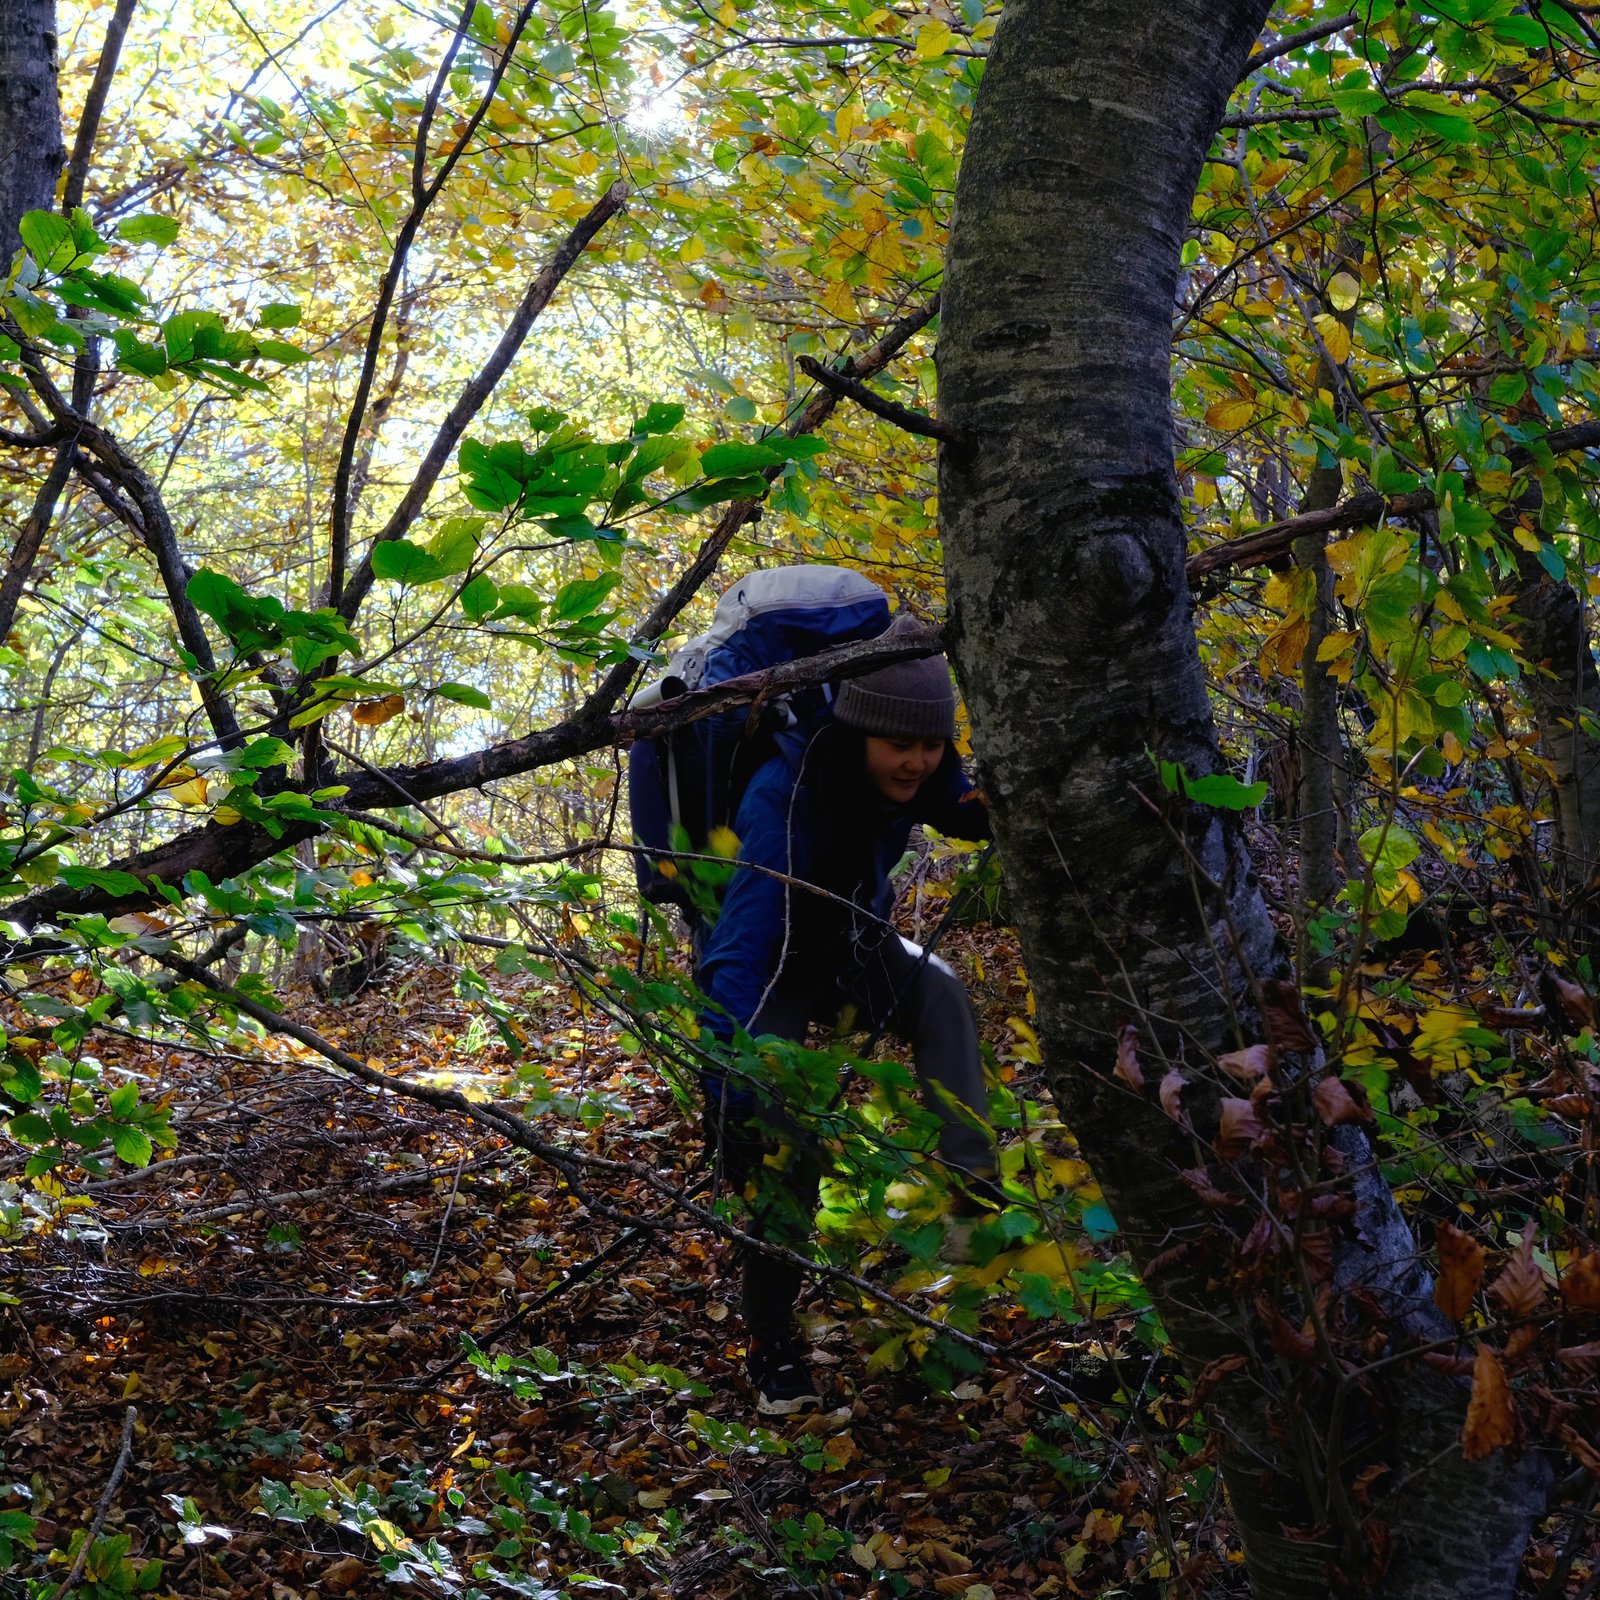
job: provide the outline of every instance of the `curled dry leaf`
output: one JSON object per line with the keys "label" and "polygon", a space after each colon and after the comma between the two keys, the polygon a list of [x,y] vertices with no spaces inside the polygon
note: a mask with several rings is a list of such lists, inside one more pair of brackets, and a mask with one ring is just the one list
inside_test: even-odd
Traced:
{"label": "curled dry leaf", "polygon": [[1312,1097],[1317,1114],[1325,1126],[1331,1127],[1349,1123],[1372,1123],[1374,1119],[1370,1108],[1352,1092],[1350,1086],[1338,1077],[1329,1075],[1321,1079],[1314,1088]]}
{"label": "curled dry leaf", "polygon": [[1174,1068],[1165,1074],[1159,1087],[1159,1096],[1161,1105],[1168,1115],[1176,1120],[1182,1120],[1182,1094],[1188,1083],[1180,1071]]}
{"label": "curled dry leaf", "polygon": [[1232,1076],[1242,1082],[1253,1083],[1265,1076],[1271,1069],[1271,1047],[1262,1042],[1218,1057],[1218,1065]]}
{"label": "curled dry leaf", "polygon": [[1571,982],[1552,970],[1547,970],[1540,985],[1541,997],[1552,1012],[1560,1011],[1577,1030],[1595,1026],[1596,1017],[1594,999],[1580,986]]}
{"label": "curled dry leaf", "polygon": [[1511,1392],[1499,1360],[1489,1347],[1480,1344],[1474,1365],[1471,1391],[1462,1438],[1462,1455],[1469,1462],[1484,1460],[1494,1449],[1513,1445],[1516,1435],[1516,1419]]}
{"label": "curled dry leaf", "polygon": [[1295,985],[1280,979],[1267,979],[1262,986],[1262,1016],[1270,1043],[1279,1052],[1308,1054],[1317,1048],[1317,1040],[1305,1012],[1300,992]]}
{"label": "curled dry leaf", "polygon": [[1485,1258],[1483,1247],[1468,1233],[1442,1222],[1437,1225],[1436,1234],[1440,1272],[1434,1288],[1434,1301],[1448,1318],[1459,1322],[1471,1307],[1482,1281]]}
{"label": "curled dry leaf", "polygon": [[1561,1428],[1560,1438],[1576,1460],[1596,1478],[1600,1480],[1600,1450],[1593,1441],[1584,1438],[1570,1425],[1566,1425]]}
{"label": "curled dry leaf", "polygon": [[1225,1159],[1230,1159],[1242,1153],[1254,1144],[1267,1136],[1269,1130],[1258,1115],[1256,1106],[1251,1100],[1237,1097],[1224,1097],[1220,1102],[1220,1119],[1217,1143],[1219,1153]]}
{"label": "curled dry leaf", "polygon": [[1560,1276],[1560,1295],[1567,1308],[1574,1311],[1600,1311],[1600,1251],[1572,1258]]}
{"label": "curled dry leaf", "polygon": [[1137,1054],[1141,1036],[1136,1026],[1126,1023],[1118,1031],[1114,1075],[1136,1093],[1144,1091],[1146,1080]]}
{"label": "curled dry leaf", "polygon": [[1533,1235],[1531,1229],[1524,1234],[1521,1243],[1490,1287],[1490,1293],[1510,1315],[1519,1317],[1531,1315],[1545,1298],[1547,1287],[1543,1273],[1533,1256]]}

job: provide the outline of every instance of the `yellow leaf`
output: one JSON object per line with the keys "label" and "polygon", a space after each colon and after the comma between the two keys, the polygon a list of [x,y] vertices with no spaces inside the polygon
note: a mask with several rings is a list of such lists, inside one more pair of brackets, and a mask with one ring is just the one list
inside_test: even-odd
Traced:
{"label": "yellow leaf", "polygon": [[931,19],[918,29],[915,46],[915,56],[919,59],[930,59],[945,54],[953,37],[953,32],[949,25],[938,19]]}
{"label": "yellow leaf", "polygon": [[1351,339],[1349,331],[1337,318],[1327,314],[1318,314],[1313,320],[1330,358],[1336,363],[1342,363],[1348,360],[1351,350]]}
{"label": "yellow leaf", "polygon": [[365,726],[379,726],[391,720],[405,709],[406,701],[402,694],[393,693],[376,700],[359,702],[352,707],[352,717],[359,724]]}
{"label": "yellow leaf", "polygon": [[1253,400],[1238,398],[1229,398],[1215,403],[1205,412],[1205,420],[1208,426],[1224,431],[1234,431],[1246,427],[1256,411]]}
{"label": "yellow leaf", "polygon": [[227,805],[222,805],[217,807],[213,814],[213,820],[218,824],[224,826],[232,826],[238,824],[242,819],[242,813],[234,807]]}
{"label": "yellow leaf", "polygon": [[1339,311],[1348,311],[1356,305],[1360,295],[1360,282],[1349,272],[1340,272],[1330,280],[1327,292],[1330,303]]}
{"label": "yellow leaf", "polygon": [[208,790],[208,783],[206,778],[197,775],[184,781],[170,786],[168,791],[173,799],[184,805],[196,806],[205,804]]}
{"label": "yellow leaf", "polygon": [[678,253],[679,260],[688,263],[698,260],[705,255],[705,244],[702,238],[697,234],[691,234],[680,247]]}

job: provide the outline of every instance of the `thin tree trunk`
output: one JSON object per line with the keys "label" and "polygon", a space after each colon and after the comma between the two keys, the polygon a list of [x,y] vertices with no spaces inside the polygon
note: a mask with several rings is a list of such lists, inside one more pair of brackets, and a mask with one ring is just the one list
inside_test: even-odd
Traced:
{"label": "thin tree trunk", "polygon": [[19,221],[28,210],[53,208],[56,180],[65,159],[57,96],[57,33],[55,0],[5,0],[0,6],[0,269],[7,268],[20,242]]}
{"label": "thin tree trunk", "polygon": [[[1405,1600],[1494,1600],[1510,1594],[1545,1479],[1538,1462],[1463,1464],[1457,1448],[1467,1396],[1460,1385],[1403,1360],[1358,1380],[1297,1351],[1285,1329],[1315,1315],[1277,1282],[1264,1300],[1232,1232],[1176,1176],[1208,1160],[1197,1134],[1215,1132],[1217,1088],[1203,1076],[1207,1058],[1289,1028],[1280,991],[1271,1016],[1257,1016],[1256,994],[1286,969],[1234,816],[1163,795],[1152,757],[1205,776],[1221,765],[1189,614],[1168,397],[1169,325],[1181,249],[1199,168],[1268,6],[1265,0],[1187,0],[1143,9],[1098,0],[1011,0],[986,67],[958,185],[939,351],[942,416],[976,443],[971,453],[941,452],[941,498],[954,646],[1035,989],[1051,1087],[1116,1216],[1180,1355],[1214,1382],[1207,1403],[1257,1600],[1297,1600],[1362,1583]],[[1360,1286],[1379,1307],[1388,1352],[1447,1335],[1417,1253],[1363,1136],[1343,1127],[1336,1134],[1356,1217],[1329,1241],[1334,1254],[1317,1306],[1333,1317]],[[1149,1087],[1140,1092],[1112,1075],[1119,1028],[1137,1025]],[[1153,1081],[1178,1064],[1189,1081],[1186,1125],[1157,1105]],[[1365,1510],[1347,1492],[1355,1473],[1387,1467]]]}

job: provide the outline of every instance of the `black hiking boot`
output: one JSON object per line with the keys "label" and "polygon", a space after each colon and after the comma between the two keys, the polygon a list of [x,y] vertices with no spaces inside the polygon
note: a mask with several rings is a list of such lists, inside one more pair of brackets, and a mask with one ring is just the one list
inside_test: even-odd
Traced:
{"label": "black hiking boot", "polygon": [[756,1396],[758,1413],[768,1416],[789,1416],[821,1408],[822,1398],[798,1343],[790,1338],[769,1341],[751,1339],[747,1363],[748,1375]]}

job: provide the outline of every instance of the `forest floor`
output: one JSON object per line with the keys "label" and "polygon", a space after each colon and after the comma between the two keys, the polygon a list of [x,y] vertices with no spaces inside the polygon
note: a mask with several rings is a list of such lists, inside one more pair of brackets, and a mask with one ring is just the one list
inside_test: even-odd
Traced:
{"label": "forest floor", "polygon": [[[1229,1597],[1248,1591],[1188,1392],[1133,1304],[1094,1292],[1075,1326],[1028,1312],[1015,1280],[993,1272],[967,1371],[927,1362],[929,1331],[838,1281],[812,1285],[801,1305],[830,1401],[820,1414],[758,1427],[744,1370],[731,1247],[709,1230],[640,1232],[584,1208],[548,1169],[450,1114],[372,1092],[283,1040],[155,1051],[129,1036],[102,1045],[101,1061],[167,1087],[175,1105],[178,1151],[148,1168],[73,1187],[92,1201],[11,1243],[7,1281],[20,1300],[0,1316],[0,1415],[8,1505],[36,1516],[37,1556],[23,1555],[0,1591],[37,1595],[20,1574],[50,1551],[52,1583],[67,1575],[73,1536],[105,1509],[87,1597],[129,1592],[290,1600],[383,1593],[708,1596],[912,1594],[1007,1600],[1028,1596]],[[632,1115],[596,1123],[587,1144],[692,1182],[700,1134],[629,1041],[563,989],[525,976],[495,980],[558,1086],[578,1096],[616,1095]],[[387,1070],[492,1096],[511,1065],[445,967],[410,966],[343,1004],[296,995],[295,1018]],[[1015,947],[994,929],[955,930],[944,951],[970,981],[986,1037],[1023,1103],[1045,1100],[1026,1047],[1025,990]],[[867,1248],[858,1269],[937,1322],[954,1279]],[[1115,1238],[1091,1227],[1068,1248],[1084,1282],[1122,1283]],[[661,1197],[619,1182],[602,1200],[630,1217],[660,1211]],[[469,1361],[467,1340],[504,1361],[498,1375]]]}

